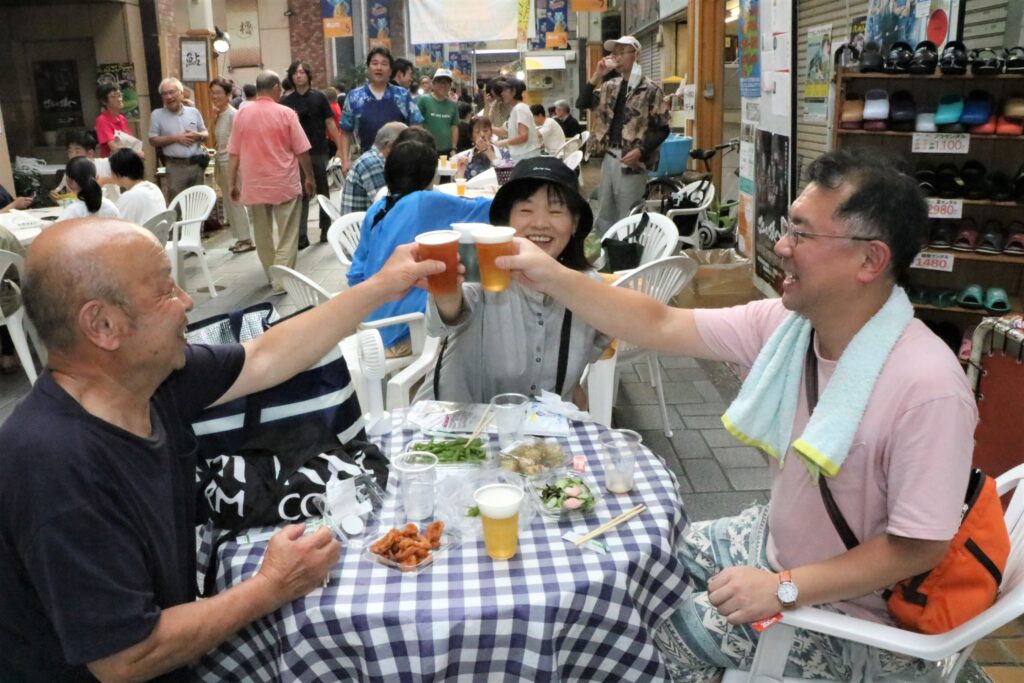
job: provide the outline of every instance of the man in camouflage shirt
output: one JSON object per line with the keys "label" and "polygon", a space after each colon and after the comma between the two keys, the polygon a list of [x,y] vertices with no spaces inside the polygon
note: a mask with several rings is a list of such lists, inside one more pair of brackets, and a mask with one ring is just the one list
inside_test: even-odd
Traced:
{"label": "man in camouflage shirt", "polygon": [[[624,36],[618,39],[605,41],[604,49],[613,53],[601,59],[577,101],[577,108],[592,110],[589,120],[591,154],[604,156],[601,171],[600,208],[594,224],[599,235],[629,213],[631,207],[643,197],[648,171],[657,168],[659,156],[658,148],[669,134],[667,107],[660,86],[642,74],[637,64],[640,48],[639,42],[633,36]],[[604,80],[613,71],[614,77]]]}

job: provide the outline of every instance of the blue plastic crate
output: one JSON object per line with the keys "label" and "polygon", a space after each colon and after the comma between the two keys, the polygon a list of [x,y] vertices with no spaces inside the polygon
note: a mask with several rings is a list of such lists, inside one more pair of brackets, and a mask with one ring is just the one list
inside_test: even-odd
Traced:
{"label": "blue plastic crate", "polygon": [[659,164],[656,170],[648,173],[649,177],[661,177],[681,175],[685,171],[693,141],[693,137],[677,134],[670,134],[660,147],[660,155]]}

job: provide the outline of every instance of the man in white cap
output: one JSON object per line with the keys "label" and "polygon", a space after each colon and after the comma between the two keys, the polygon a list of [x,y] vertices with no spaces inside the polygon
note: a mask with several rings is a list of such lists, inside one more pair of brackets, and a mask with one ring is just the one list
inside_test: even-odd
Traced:
{"label": "man in white cap", "polygon": [[612,54],[601,59],[577,101],[577,108],[591,110],[589,122],[591,154],[604,155],[601,171],[600,210],[594,222],[598,235],[628,214],[631,207],[643,197],[648,171],[657,167],[659,157],[658,148],[669,134],[668,113],[660,86],[642,74],[638,61],[640,42],[632,36],[624,36],[618,39],[605,41],[604,49]]}
{"label": "man in white cap", "polygon": [[423,125],[434,138],[436,149],[440,155],[455,155],[458,141],[458,104],[449,97],[453,79],[452,71],[441,67],[435,71],[431,84],[431,94],[422,96],[416,101],[424,121]]}

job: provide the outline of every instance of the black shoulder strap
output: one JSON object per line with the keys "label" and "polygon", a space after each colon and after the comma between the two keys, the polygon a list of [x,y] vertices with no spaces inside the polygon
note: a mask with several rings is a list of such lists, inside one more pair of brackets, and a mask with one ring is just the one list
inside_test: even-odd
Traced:
{"label": "black shoulder strap", "polygon": [[572,313],[569,309],[565,309],[561,328],[558,364],[556,374],[556,392],[561,396],[566,375],[568,358],[568,352],[571,334],[572,317]]}
{"label": "black shoulder strap", "polygon": [[[847,522],[830,491],[827,484],[827,478],[823,473],[819,473],[818,480],[819,488],[824,505],[835,528],[847,548],[851,549],[859,545],[859,541]],[[814,349],[814,330],[812,329],[809,341],[805,365],[805,385],[809,410],[812,415],[817,404],[819,395],[817,358]]]}
{"label": "black shoulder strap", "polygon": [[626,241],[631,242],[637,241],[643,233],[650,221],[649,215],[647,211],[644,211],[641,215],[636,227],[630,232],[626,238]]}
{"label": "black shoulder strap", "polygon": [[441,400],[439,394],[439,387],[442,363],[449,339],[446,335],[442,340],[433,373],[433,398],[438,401]]}

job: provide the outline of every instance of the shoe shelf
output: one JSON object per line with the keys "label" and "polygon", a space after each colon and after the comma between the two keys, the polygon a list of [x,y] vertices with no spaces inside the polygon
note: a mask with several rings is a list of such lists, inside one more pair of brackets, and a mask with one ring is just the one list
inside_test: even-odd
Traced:
{"label": "shoe shelf", "polygon": [[929,247],[925,251],[944,254],[951,254],[955,260],[976,261],[985,261],[993,263],[1006,263],[1018,265],[1024,265],[1024,255],[998,254],[989,254],[974,252],[952,250],[948,248],[944,249],[940,249]]}
{"label": "shoe shelf", "polygon": [[[967,308],[959,306],[947,306],[945,307],[931,304],[917,303],[913,303],[915,310],[933,311],[953,313],[968,315],[989,316],[987,317],[1005,315],[1006,313],[993,313],[988,311],[984,308]],[[1007,313],[1018,313],[1023,310],[1021,297],[1009,296],[1010,309]]]}
{"label": "shoe shelf", "polygon": [[841,70],[836,74],[844,80],[930,80],[949,81],[962,80],[966,81],[979,80],[1024,80],[1024,74],[1008,74],[978,75],[970,73],[959,75],[946,75],[936,70],[936,73],[930,75],[900,74],[877,72],[862,73],[851,70]]}
{"label": "shoe shelf", "polygon": [[[912,131],[874,131],[859,129],[840,129],[836,131],[840,135],[890,136],[895,137],[911,137],[916,133]],[[973,140],[990,140],[1013,141],[1024,141],[1024,135],[1015,136],[988,134],[979,135],[971,133],[970,138]]]}

